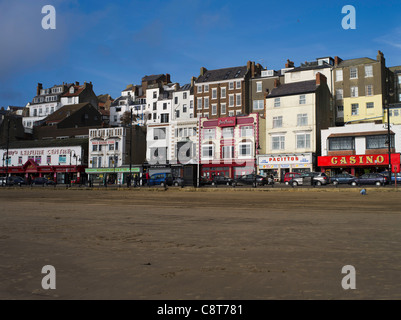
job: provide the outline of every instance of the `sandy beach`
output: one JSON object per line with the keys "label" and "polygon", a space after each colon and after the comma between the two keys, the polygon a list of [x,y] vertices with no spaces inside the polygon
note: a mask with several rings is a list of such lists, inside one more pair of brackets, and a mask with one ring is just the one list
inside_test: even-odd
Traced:
{"label": "sandy beach", "polygon": [[[369,190],[365,197],[356,192],[322,192],[316,191],[294,192],[277,191],[263,192],[214,190],[209,192],[129,190],[58,190],[43,188],[7,189],[0,190],[0,299],[133,299],[137,300],[188,299],[266,300],[271,299],[401,299],[401,251],[401,198],[398,193]],[[40,272],[44,265],[53,265],[56,271],[56,290],[44,290],[40,284],[45,275]],[[344,265],[353,265],[356,271],[356,290],[344,290],[341,284],[344,275],[341,271]]]}

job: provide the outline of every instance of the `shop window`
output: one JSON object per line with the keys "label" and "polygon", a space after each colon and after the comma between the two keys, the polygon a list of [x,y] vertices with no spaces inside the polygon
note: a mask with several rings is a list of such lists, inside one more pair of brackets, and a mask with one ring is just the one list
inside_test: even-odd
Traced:
{"label": "shop window", "polygon": [[[366,148],[369,149],[383,149],[388,148],[388,136],[386,135],[378,135],[376,136],[367,136],[366,139]],[[392,135],[391,138],[391,147],[395,146],[394,145],[394,135]]]}
{"label": "shop window", "polygon": [[338,137],[334,138],[329,138],[329,151],[346,150],[354,150],[355,148],[355,142],[354,137]]}

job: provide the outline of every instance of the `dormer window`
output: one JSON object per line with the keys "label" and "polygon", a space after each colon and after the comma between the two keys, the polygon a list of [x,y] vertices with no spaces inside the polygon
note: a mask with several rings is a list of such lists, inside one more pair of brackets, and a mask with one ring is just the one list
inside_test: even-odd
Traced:
{"label": "dormer window", "polygon": [[73,94],[74,92],[74,87],[72,86],[69,91],[69,93]]}

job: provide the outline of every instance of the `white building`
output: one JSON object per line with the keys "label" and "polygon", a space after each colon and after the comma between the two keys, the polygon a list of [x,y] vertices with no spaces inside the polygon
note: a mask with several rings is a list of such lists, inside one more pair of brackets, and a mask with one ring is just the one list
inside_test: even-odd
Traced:
{"label": "white building", "polygon": [[312,171],[316,168],[316,157],[320,152],[320,130],[330,127],[333,123],[334,116],[330,106],[330,95],[324,75],[317,73],[315,79],[310,81],[296,82],[280,85],[273,89],[266,99],[266,154],[260,156],[258,166],[262,173],[275,176],[276,179],[280,179],[284,176],[286,172],[295,171],[295,172]]}

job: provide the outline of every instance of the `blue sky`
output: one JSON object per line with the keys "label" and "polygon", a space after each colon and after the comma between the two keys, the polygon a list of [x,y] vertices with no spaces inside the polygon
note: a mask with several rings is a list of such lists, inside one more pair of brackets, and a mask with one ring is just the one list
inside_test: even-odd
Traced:
{"label": "blue sky", "polygon": [[[214,0],[149,0],[145,1],[67,0],[0,0],[0,106],[14,105],[25,106],[35,95],[38,81],[47,87],[64,82],[92,81],[96,95],[108,93],[115,99],[128,83],[140,84],[142,76],[153,74],[170,73],[172,82],[189,83],[192,76],[198,76],[200,67],[212,69],[244,65],[250,59],[270,69],[282,69],[287,59],[294,61],[296,65],[323,56],[338,56],[344,59],[363,57],[375,58],[379,49],[383,52],[388,66],[401,65],[401,1],[370,1],[327,0],[281,1],[259,0],[238,1]],[[40,24],[44,16],[41,12],[43,5],[53,5],[56,10],[56,30],[44,30]],[[344,16],[341,12],[344,5],[353,5],[356,10],[356,30],[344,30],[340,24]]]}

